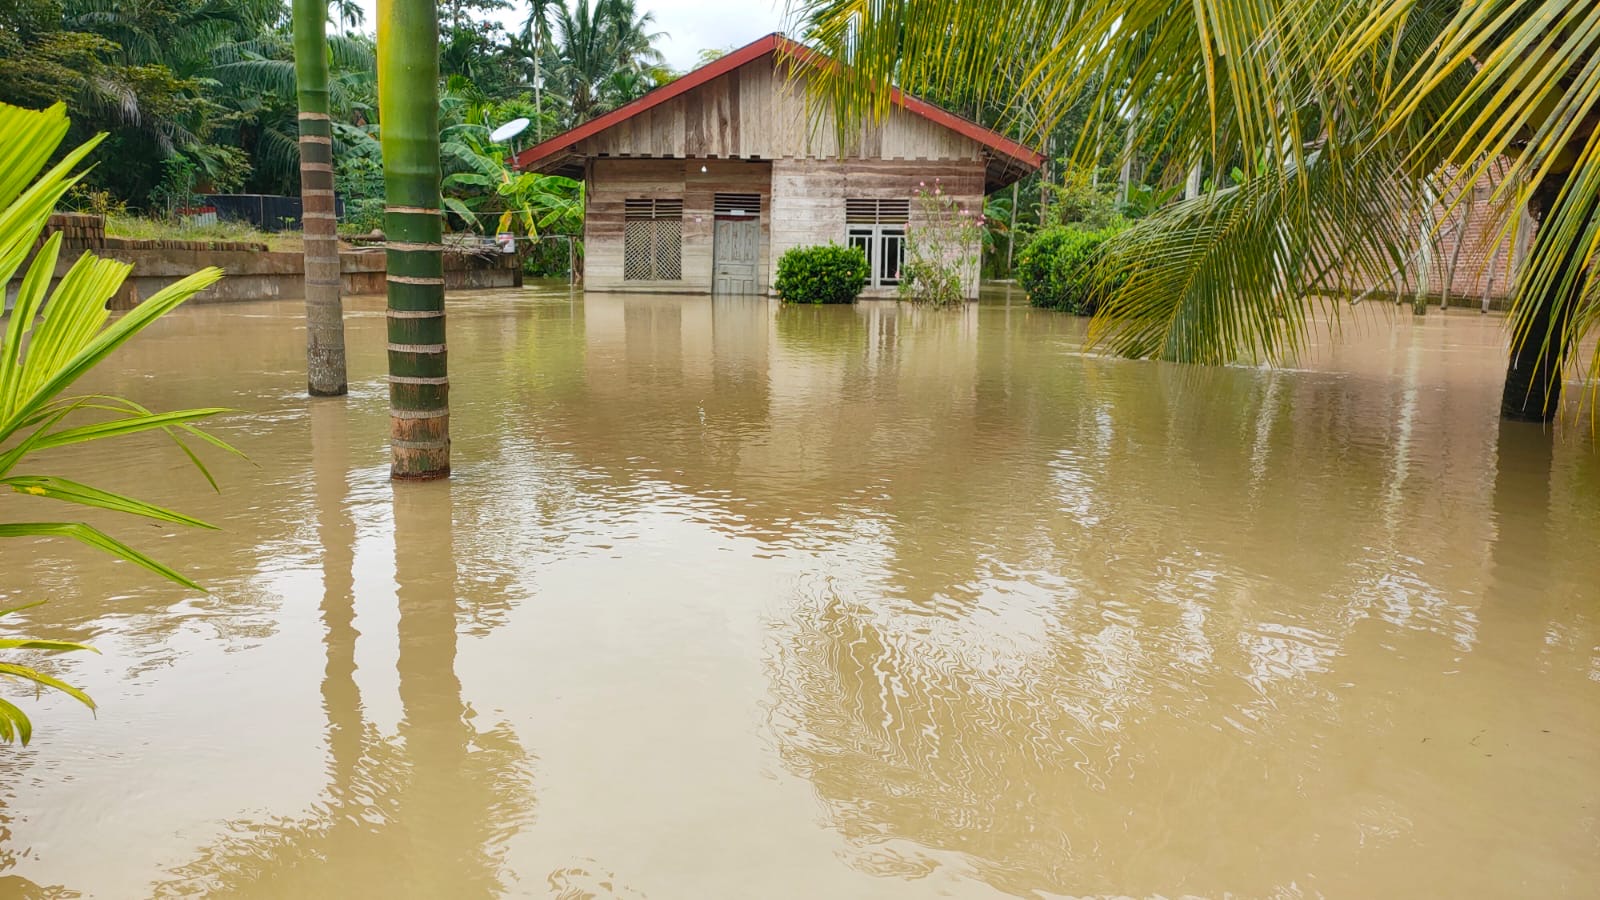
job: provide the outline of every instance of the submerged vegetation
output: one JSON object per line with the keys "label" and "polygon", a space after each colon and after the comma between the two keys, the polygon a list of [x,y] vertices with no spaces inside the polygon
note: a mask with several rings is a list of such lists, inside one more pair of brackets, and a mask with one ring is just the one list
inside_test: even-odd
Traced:
{"label": "submerged vegetation", "polygon": [[870,275],[866,256],[860,248],[829,244],[816,246],[792,248],[779,257],[774,289],[785,303],[813,304],[846,304],[854,302],[866,285]]}
{"label": "submerged vegetation", "polygon": [[1038,233],[1020,253],[1017,266],[1019,283],[1027,293],[1032,305],[1060,310],[1079,315],[1093,315],[1105,295],[1116,290],[1119,284],[1096,278],[1096,271],[1107,243],[1126,226],[1112,224],[1095,231],[1069,225],[1052,226]]}
{"label": "submerged vegetation", "polygon": [[[210,475],[186,440],[195,440],[232,450],[193,424],[223,411],[213,408],[158,413],[119,396],[66,394],[73,384],[140,331],[222,276],[215,268],[196,273],[151,296],[127,314],[112,320],[106,306],[131,270],[127,264],[84,253],[51,288],[62,241],[59,232],[43,239],[46,223],[57,202],[81,176],[73,174],[97,141],[78,146],[45,171],[70,126],[61,103],[41,112],[0,104],[0,250],[0,285],[12,280],[36,246],[38,250],[23,276],[0,343],[0,484],[24,497],[56,500],[189,527],[212,527],[192,517],[68,479],[25,471],[46,450],[156,430],[165,431],[208,480]],[[24,521],[0,523],[0,538],[69,537],[191,588],[200,587],[182,574],[84,522]],[[64,692],[93,708],[87,694],[28,666],[8,661],[0,664],[0,681],[15,679]],[[0,740],[28,742],[33,730],[27,715],[13,703],[0,698]],[[76,642],[0,638],[0,651],[57,651],[87,649]]]}
{"label": "submerged vegetation", "polygon": [[967,297],[967,283],[976,276],[982,245],[981,234],[985,221],[981,211],[967,209],[946,194],[936,179],[932,189],[924,185],[914,192],[912,203],[917,213],[906,233],[905,259],[898,290],[902,299],[934,306],[949,306],[964,303]]}

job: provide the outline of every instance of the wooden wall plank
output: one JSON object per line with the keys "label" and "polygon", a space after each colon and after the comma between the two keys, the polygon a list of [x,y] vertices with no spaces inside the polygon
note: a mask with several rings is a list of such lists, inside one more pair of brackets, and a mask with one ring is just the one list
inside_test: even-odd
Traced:
{"label": "wooden wall plank", "polygon": [[[770,57],[751,63],[618,124],[576,145],[576,153],[590,156],[832,159],[840,155],[831,111],[817,109],[807,100],[803,83],[778,70]],[[934,122],[897,108],[877,127],[864,126],[860,135],[849,142],[848,156],[869,159],[981,160],[983,150],[976,142]]]}
{"label": "wooden wall plank", "polygon": [[[604,158],[592,161],[588,167],[585,274],[586,289],[597,291],[708,293],[712,283],[714,194],[721,192],[759,194],[762,199],[762,228],[757,271],[764,272],[769,266],[772,221],[772,163],[740,160],[671,160]],[[669,282],[628,281],[623,278],[625,200],[639,198],[681,198],[684,202],[682,280]]]}

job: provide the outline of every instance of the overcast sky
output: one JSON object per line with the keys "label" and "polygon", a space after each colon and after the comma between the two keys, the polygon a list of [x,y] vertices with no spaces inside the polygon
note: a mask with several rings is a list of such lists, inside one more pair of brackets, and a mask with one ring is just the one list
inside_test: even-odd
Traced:
{"label": "overcast sky", "polygon": [[[700,49],[727,49],[740,46],[781,28],[785,0],[637,0],[638,10],[654,12],[658,30],[668,33],[658,44],[671,66],[679,72],[694,67]],[[507,28],[519,27],[527,16],[526,0],[512,0],[515,8],[502,15],[501,20]],[[360,0],[367,15],[364,31],[375,31],[375,0]]]}

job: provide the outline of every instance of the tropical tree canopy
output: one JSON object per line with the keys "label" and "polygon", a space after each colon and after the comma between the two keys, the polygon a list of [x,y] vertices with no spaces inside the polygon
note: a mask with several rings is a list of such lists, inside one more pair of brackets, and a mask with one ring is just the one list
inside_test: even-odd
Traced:
{"label": "tropical tree canopy", "polygon": [[[75,110],[70,141],[81,144],[102,131],[108,135],[89,161],[96,164],[82,182],[85,189],[136,212],[164,211],[197,192],[295,194],[300,190],[293,33],[288,0],[6,0],[0,3],[0,101],[34,109],[65,101]],[[654,44],[660,36],[649,13],[641,13],[632,0],[533,0],[515,34],[500,23],[507,14],[523,18],[523,0],[450,0],[439,4],[441,93],[458,97],[475,96],[476,111],[492,113],[471,123],[490,127],[524,114],[538,123],[528,136],[538,138],[611,109],[672,78]],[[328,90],[337,179],[348,210],[373,226],[379,153],[375,44],[358,2],[337,0],[328,4]],[[66,202],[89,209],[80,196]],[[443,109],[442,123],[455,123]]]}
{"label": "tropical tree canopy", "polygon": [[575,0],[573,7],[561,6],[555,10],[554,66],[547,64],[546,72],[552,83],[567,99],[569,111],[568,125],[575,125],[633,99],[674,77],[654,43],[662,34],[654,30],[654,14],[637,12],[635,0]]}
{"label": "tropical tree canopy", "polygon": [[[1094,320],[1093,338],[1118,353],[1206,363],[1290,359],[1307,346],[1314,310],[1336,316],[1356,285],[1381,280],[1410,264],[1417,210],[1492,181],[1498,241],[1515,240],[1523,207],[1538,224],[1538,240],[1518,279],[1513,303],[1517,338],[1506,402],[1516,382],[1546,416],[1559,392],[1559,366],[1600,316],[1595,256],[1600,248],[1600,129],[1600,4],[1553,0],[849,0],[792,0],[807,42],[848,66],[818,66],[812,88],[837,111],[841,128],[887,113],[890,86],[1005,108],[1024,130],[1041,131],[1075,104],[1086,113],[1073,155],[1092,160],[1109,148],[1149,147],[1209,173],[1212,189],[1145,219],[1112,242],[1104,277],[1125,279]],[[1221,173],[1242,172],[1241,183],[1226,185]]]}

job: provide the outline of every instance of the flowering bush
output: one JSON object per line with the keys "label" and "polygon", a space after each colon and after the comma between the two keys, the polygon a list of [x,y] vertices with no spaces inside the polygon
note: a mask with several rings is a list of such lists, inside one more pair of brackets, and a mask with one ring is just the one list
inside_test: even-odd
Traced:
{"label": "flowering bush", "polygon": [[975,270],[982,244],[982,231],[985,221],[981,210],[969,209],[944,193],[940,182],[937,178],[931,191],[923,182],[913,196],[914,207],[913,224],[908,229],[899,293],[902,299],[938,306],[961,304],[965,300],[964,275]]}

